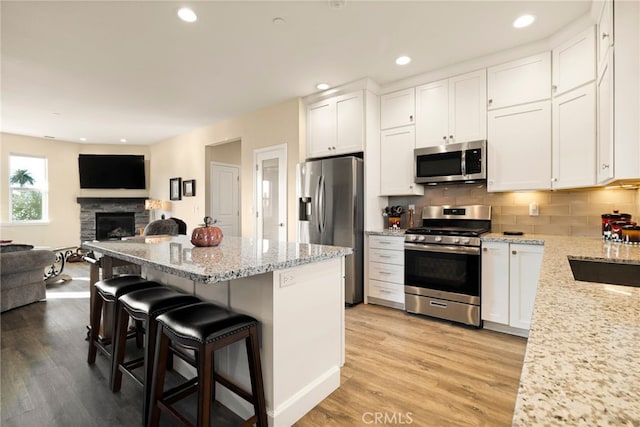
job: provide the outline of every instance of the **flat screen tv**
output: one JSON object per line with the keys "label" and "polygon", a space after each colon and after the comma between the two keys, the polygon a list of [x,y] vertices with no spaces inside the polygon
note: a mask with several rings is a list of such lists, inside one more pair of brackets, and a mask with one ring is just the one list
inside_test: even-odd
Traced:
{"label": "flat screen tv", "polygon": [[79,154],[79,166],[80,188],[87,189],[145,189],[145,178],[144,155],[113,155]]}

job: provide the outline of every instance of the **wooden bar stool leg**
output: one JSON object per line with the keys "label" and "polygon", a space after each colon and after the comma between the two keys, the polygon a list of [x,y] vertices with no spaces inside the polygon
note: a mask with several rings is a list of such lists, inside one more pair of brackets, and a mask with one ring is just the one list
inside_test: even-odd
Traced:
{"label": "wooden bar stool leg", "polygon": [[214,349],[214,344],[204,344],[198,352],[200,356],[198,362],[198,413],[197,417],[198,421],[197,426],[210,426],[210,420],[212,401],[212,387],[214,386],[213,375]]}
{"label": "wooden bar stool leg", "polygon": [[156,339],[156,345],[153,366],[152,383],[151,390],[152,396],[150,401],[151,403],[148,409],[147,427],[159,426],[160,410],[158,403],[162,397],[164,386],[167,360],[169,352],[169,338],[163,333],[163,329],[161,326],[157,328]]}
{"label": "wooden bar stool leg", "polygon": [[88,356],[87,360],[88,364],[94,364],[95,362],[97,350],[96,343],[99,338],[100,326],[103,302],[102,296],[96,295],[94,296],[92,308],[90,327],[91,327],[89,345]]}
{"label": "wooden bar stool leg", "polygon": [[[157,330],[159,329],[157,323],[151,319],[147,319],[147,328],[145,332],[145,349],[146,355],[145,359],[143,388],[145,389],[143,393],[144,399],[143,406],[144,424],[147,425],[149,414],[149,404],[152,392],[152,384],[154,361],[154,354],[149,354],[149,350],[155,347],[157,340]],[[167,356],[167,360],[171,360],[173,356]],[[165,365],[169,365],[168,361]],[[165,366],[165,373],[167,368]]]}
{"label": "wooden bar stool leg", "polygon": [[129,315],[119,303],[116,315],[117,317],[117,325],[115,335],[113,340],[114,344],[114,352],[112,360],[112,369],[111,388],[115,393],[121,389],[122,377],[122,373],[117,366],[123,362],[126,349],[126,344],[129,320]]}
{"label": "wooden bar stool leg", "polygon": [[252,390],[254,411],[257,418],[256,426],[261,427],[267,427],[266,406],[262,376],[257,327],[254,326],[249,329],[249,336],[245,339],[248,358]]}

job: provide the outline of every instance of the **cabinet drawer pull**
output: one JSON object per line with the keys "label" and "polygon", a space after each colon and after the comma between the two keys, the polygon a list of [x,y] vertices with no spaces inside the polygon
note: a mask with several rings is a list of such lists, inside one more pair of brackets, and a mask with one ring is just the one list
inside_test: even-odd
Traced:
{"label": "cabinet drawer pull", "polygon": [[411,116],[410,114],[409,119],[412,123],[414,119],[412,114]]}
{"label": "cabinet drawer pull", "polygon": [[609,165],[607,164],[602,164],[602,168],[603,170],[609,168]]}
{"label": "cabinet drawer pull", "polygon": [[607,33],[602,33],[602,38],[603,40],[609,36],[609,34]]}
{"label": "cabinet drawer pull", "polygon": [[517,254],[517,251],[516,250],[512,250],[512,254],[515,255]]}
{"label": "cabinet drawer pull", "polygon": [[441,308],[447,308],[447,304],[445,303],[435,301],[431,301],[429,302],[430,306]]}
{"label": "cabinet drawer pull", "polygon": [[381,271],[383,270],[379,271],[380,274],[389,275],[393,274],[393,273],[385,271]]}

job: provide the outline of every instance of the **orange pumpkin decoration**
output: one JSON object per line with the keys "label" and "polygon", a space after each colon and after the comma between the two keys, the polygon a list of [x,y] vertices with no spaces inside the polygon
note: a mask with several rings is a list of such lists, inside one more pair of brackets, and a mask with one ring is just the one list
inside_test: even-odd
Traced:
{"label": "orange pumpkin decoration", "polygon": [[213,222],[210,217],[204,217],[205,225],[202,227],[198,227],[194,229],[192,233],[191,242],[194,246],[201,247],[207,247],[218,246],[223,239],[223,235],[222,231],[219,227],[213,226]]}

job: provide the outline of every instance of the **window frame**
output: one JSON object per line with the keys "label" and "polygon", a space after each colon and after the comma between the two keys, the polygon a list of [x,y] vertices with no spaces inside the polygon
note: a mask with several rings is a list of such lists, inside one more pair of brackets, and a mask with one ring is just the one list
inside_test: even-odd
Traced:
{"label": "window frame", "polygon": [[[48,195],[49,191],[48,162],[48,158],[44,156],[16,153],[9,153],[8,160],[8,167],[7,169],[9,173],[7,178],[8,186],[8,208],[9,206],[8,217],[9,223],[17,225],[18,224],[34,224],[49,223],[49,212]],[[44,161],[44,182],[38,186],[38,181],[36,181],[36,185],[28,187],[21,187],[10,182],[12,171],[11,167],[13,157],[40,159]],[[14,190],[40,192],[42,198],[41,219],[33,220],[24,220],[14,219],[13,214],[13,194]]]}

